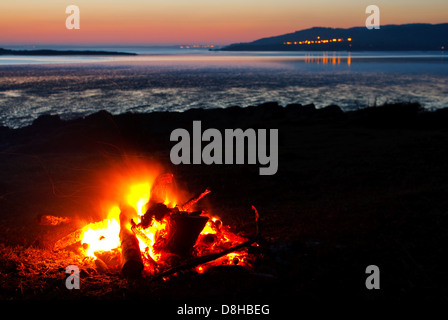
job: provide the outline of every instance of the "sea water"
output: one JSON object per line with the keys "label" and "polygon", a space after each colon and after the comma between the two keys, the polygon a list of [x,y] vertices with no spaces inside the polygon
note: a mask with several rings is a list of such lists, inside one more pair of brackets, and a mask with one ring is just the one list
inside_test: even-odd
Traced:
{"label": "sea water", "polygon": [[236,105],[244,107],[270,101],[276,101],[283,105],[294,103],[306,104],[313,103],[319,108],[335,103],[346,111],[389,102],[418,102],[428,109],[448,107],[448,59],[444,52],[233,52],[199,50],[184,50],[174,47],[153,47],[113,48],[87,48],[87,49],[135,52],[140,55],[133,56],[0,56],[0,125],[16,128],[28,125],[41,114],[57,114],[66,120],[84,116],[103,109],[115,114],[127,112],[182,111],[192,108],[223,108]]}

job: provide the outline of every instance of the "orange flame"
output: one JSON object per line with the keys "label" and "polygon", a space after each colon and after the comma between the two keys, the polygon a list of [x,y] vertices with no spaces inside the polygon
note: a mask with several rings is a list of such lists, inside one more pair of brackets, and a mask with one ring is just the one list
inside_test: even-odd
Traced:
{"label": "orange flame", "polygon": [[117,167],[112,167],[109,172],[102,172],[99,180],[103,182],[101,205],[102,211],[107,213],[107,218],[99,222],[88,224],[83,228],[82,243],[87,245],[86,255],[90,257],[95,257],[95,252],[100,251],[108,251],[120,247],[120,241],[119,237],[120,229],[120,204],[127,204],[134,208],[140,217],[146,210],[145,206],[150,198],[150,193],[151,187],[161,170],[160,166],[154,165],[148,166],[148,164],[137,159],[129,159]]}
{"label": "orange flame", "polygon": [[[107,218],[99,222],[88,224],[82,229],[83,233],[81,242],[86,248],[85,256],[96,258],[95,253],[120,249],[120,204],[127,204],[136,209],[136,216],[131,218],[138,224],[148,208],[146,207],[151,197],[151,188],[158,175],[158,170],[149,170],[146,166],[138,165],[126,174],[113,172],[113,179],[108,179],[105,192],[106,198],[102,203],[107,213]],[[221,220],[217,217],[211,217],[202,231],[195,246],[194,253],[197,257],[227,249],[246,240],[246,239],[230,232],[228,227],[223,226]],[[159,237],[165,236],[167,232],[167,218],[157,222],[154,218],[146,229],[138,228],[138,232],[135,231],[142,254],[149,258],[148,263],[152,260],[161,265],[165,265],[163,254],[154,249]],[[196,268],[196,272],[204,272],[210,265],[225,264],[245,264],[244,252],[231,253],[213,262]],[[178,190],[169,190],[163,202],[169,208],[173,208],[179,203],[178,199],[182,199],[181,194]]]}
{"label": "orange flame", "polygon": [[120,229],[119,218],[120,210],[117,205],[109,211],[108,218],[102,221],[95,223],[90,224],[83,228],[84,233],[83,234],[81,243],[89,245],[86,251],[86,255],[90,257],[95,257],[94,253],[98,251],[109,251],[120,246],[120,240],[119,235]]}

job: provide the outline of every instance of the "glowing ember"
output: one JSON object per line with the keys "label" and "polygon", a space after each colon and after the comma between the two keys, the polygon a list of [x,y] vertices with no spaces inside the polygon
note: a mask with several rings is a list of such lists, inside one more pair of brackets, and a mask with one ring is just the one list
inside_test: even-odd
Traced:
{"label": "glowing ember", "polygon": [[157,239],[166,232],[166,224],[167,224],[166,220],[162,220],[162,222],[159,222],[153,219],[149,227],[143,230],[142,231],[146,237],[150,240],[150,243],[145,243],[142,238],[137,235],[137,238],[139,242],[140,250],[145,253],[146,253],[156,262],[160,260],[161,254],[155,252],[154,247]]}
{"label": "glowing ember", "polygon": [[107,251],[111,250],[120,246],[120,237],[119,239],[120,226],[118,217],[120,213],[120,209],[117,207],[113,207],[110,211],[107,219],[97,223],[90,224],[83,228],[84,232],[81,243],[89,245],[86,251],[86,255],[90,257],[95,257],[94,253],[98,251]]}

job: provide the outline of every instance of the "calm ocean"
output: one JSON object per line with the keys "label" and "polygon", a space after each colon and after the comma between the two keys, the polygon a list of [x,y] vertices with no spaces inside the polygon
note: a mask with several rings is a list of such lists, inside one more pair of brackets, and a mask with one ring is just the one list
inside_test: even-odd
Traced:
{"label": "calm ocean", "polygon": [[308,104],[313,103],[319,108],[335,103],[346,111],[386,102],[403,101],[418,101],[427,109],[448,107],[448,56],[442,52],[292,52],[276,53],[272,52],[248,53],[213,52],[205,50],[183,50],[175,48],[138,48],[92,48],[98,50],[114,50],[140,53],[136,56],[98,57],[75,56],[67,57],[40,57],[0,56],[0,125],[17,128],[28,125],[41,114],[58,114],[65,120],[87,115],[102,109],[115,114],[126,112],[175,111],[181,111],[191,108],[223,108],[236,105],[244,107],[270,101],[277,101],[283,105],[294,103]]}

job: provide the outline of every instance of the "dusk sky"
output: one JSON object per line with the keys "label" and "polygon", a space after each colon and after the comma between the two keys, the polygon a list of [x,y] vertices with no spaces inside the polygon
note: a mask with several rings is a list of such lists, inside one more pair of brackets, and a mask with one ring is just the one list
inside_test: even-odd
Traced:
{"label": "dusk sky", "polygon": [[[316,26],[337,27],[363,26],[366,18],[365,9],[370,3],[380,7],[381,25],[421,22],[430,23],[447,23],[448,1],[444,0],[378,0],[374,1],[356,0],[316,0],[310,1],[288,0],[110,0],[1,0],[0,5],[0,45],[5,44],[82,44],[86,45],[101,44],[145,45],[158,44],[223,44],[252,41],[262,37],[278,35]],[[77,5],[80,10],[80,30],[66,30],[65,23],[67,16],[64,9],[71,4]]]}

